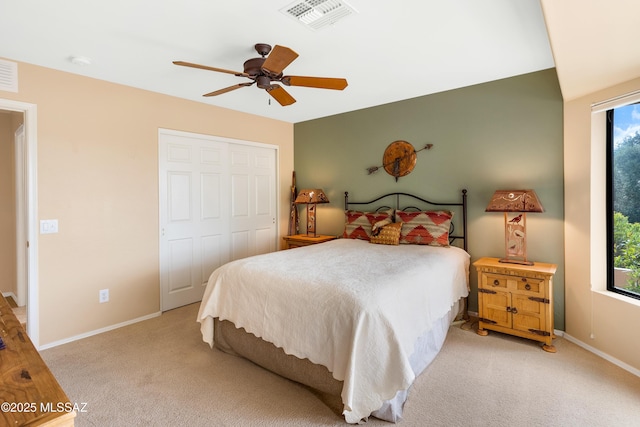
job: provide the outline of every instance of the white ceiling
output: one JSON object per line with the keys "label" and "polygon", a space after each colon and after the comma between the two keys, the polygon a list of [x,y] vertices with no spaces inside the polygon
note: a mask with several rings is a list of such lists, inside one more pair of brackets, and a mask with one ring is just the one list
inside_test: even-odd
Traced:
{"label": "white ceiling", "polygon": [[[289,0],[256,1],[250,0],[215,1],[211,0],[29,0],[17,1],[1,0],[0,8],[0,57],[29,63],[294,123],[555,67],[539,0],[347,0],[358,12],[324,29],[313,31],[278,11],[293,2]],[[255,43],[279,44],[294,49],[300,56],[285,69],[285,74],[346,78],[350,85],[343,91],[290,87],[286,89],[298,100],[294,105],[282,107],[264,91],[253,86],[210,98],[203,98],[202,94],[249,80],[228,74],[176,66],[171,61],[180,60],[240,71],[244,60],[258,56],[253,47]],[[71,63],[70,56],[90,57],[91,65],[81,66]]]}

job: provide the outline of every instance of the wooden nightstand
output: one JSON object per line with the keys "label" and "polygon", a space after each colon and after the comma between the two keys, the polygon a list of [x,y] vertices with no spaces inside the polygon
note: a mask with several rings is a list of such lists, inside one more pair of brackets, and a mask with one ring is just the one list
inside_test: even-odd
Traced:
{"label": "wooden nightstand", "polygon": [[478,304],[479,324],[477,333],[484,336],[488,334],[488,330],[496,331],[534,340],[544,343],[542,347],[545,351],[552,352],[557,351],[551,342],[554,337],[553,304],[553,276],[557,268],[556,264],[536,263],[532,266],[504,263],[499,262],[498,258],[482,258],[473,263],[478,272]]}
{"label": "wooden nightstand", "polygon": [[309,236],[305,234],[297,234],[299,235],[284,236],[283,238],[286,244],[286,249],[288,249],[311,245],[325,242],[336,239],[336,236],[323,235]]}

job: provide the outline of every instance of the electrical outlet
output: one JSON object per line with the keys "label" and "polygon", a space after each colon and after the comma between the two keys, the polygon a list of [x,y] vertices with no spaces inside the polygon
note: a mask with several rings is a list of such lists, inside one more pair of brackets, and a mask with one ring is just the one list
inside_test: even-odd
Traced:
{"label": "electrical outlet", "polygon": [[109,301],[109,289],[104,289],[99,291],[99,303],[105,303]]}

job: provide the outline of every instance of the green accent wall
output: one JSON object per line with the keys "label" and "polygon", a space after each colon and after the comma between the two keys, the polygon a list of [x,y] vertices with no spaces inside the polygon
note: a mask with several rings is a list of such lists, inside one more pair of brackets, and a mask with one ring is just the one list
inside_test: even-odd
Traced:
{"label": "green accent wall", "polygon": [[[554,312],[556,329],[564,330],[563,189],[563,100],[554,68],[537,72],[295,124],[294,129],[294,164],[298,188],[323,188],[331,203],[317,207],[317,233],[341,235],[344,224],[344,192],[348,191],[352,200],[364,200],[392,191],[402,191],[416,194],[437,202],[457,201],[462,188],[468,189],[468,224],[469,252],[473,261],[484,256],[504,257],[504,224],[502,213],[485,213],[485,209],[495,189],[535,189],[546,212],[527,216],[527,250],[529,260],[559,264],[554,281]],[[366,168],[381,165],[383,152],[389,144],[397,140],[409,141],[417,150],[430,143],[434,148],[418,152],[416,166],[413,172],[397,181],[382,169],[369,176]],[[473,266],[470,271],[472,292],[469,298],[469,310],[477,311],[477,275]],[[394,82],[385,82],[382,86],[370,90],[392,90]],[[304,231],[304,214],[300,223]]]}

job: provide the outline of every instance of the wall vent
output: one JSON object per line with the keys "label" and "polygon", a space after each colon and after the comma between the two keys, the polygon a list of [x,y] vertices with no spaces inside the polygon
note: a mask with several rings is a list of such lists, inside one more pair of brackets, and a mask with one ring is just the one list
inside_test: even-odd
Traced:
{"label": "wall vent", "polygon": [[279,11],[292,18],[313,30],[317,30],[335,24],[337,21],[357,12],[354,8],[342,0],[306,0],[302,1],[297,1],[281,9]]}
{"label": "wall vent", "polygon": [[5,91],[14,92],[18,92],[18,82],[17,63],[9,61],[4,60],[0,60],[0,90]]}

